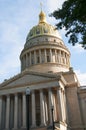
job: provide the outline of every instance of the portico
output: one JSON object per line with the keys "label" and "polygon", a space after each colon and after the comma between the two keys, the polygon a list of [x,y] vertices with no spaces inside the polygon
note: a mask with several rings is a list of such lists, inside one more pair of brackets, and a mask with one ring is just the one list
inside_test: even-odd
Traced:
{"label": "portico", "polygon": [[[30,100],[30,104],[29,104],[31,108],[29,112],[31,113],[30,116],[30,128],[42,127],[46,126],[46,127],[51,124],[52,124],[51,106],[53,105],[54,107],[54,121],[59,121],[59,120],[61,116],[58,111],[57,108],[60,108],[60,98],[57,97],[60,96],[60,97],[62,96],[57,94],[59,94],[59,91],[58,86],[52,86],[52,84],[50,88],[50,86],[46,87],[46,82],[45,84],[45,88],[35,89],[31,88]],[[0,114],[1,112],[0,119],[0,124],[1,129],[4,129],[9,130],[9,128],[15,130],[22,129],[26,129],[26,95],[25,91],[23,91],[22,92],[23,88],[20,88],[21,92],[16,91],[18,92],[13,93],[13,91],[9,93],[9,91],[8,90],[6,95],[6,89],[4,95],[4,89],[0,97]],[[40,120],[37,118],[40,117]],[[63,120],[62,118],[60,121]],[[61,94],[63,94],[62,91]],[[13,109],[13,110],[11,109],[12,107]],[[11,122],[10,120],[11,118]],[[7,114],[4,114],[5,113]]]}

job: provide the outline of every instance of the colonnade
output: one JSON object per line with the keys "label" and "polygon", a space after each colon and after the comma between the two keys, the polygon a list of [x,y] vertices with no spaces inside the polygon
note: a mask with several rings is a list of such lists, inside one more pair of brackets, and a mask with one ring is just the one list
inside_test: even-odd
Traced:
{"label": "colonnade", "polygon": [[[65,121],[66,117],[65,108],[65,103],[62,97],[63,93],[64,92],[60,89],[55,90],[51,88],[47,88],[49,89],[33,90],[31,91],[29,104],[30,108],[29,107],[30,123],[30,127],[45,126],[51,124],[52,122],[51,106],[53,105],[54,107],[54,121]],[[13,129],[16,130],[21,128],[26,128],[26,96],[25,92],[21,92],[23,93],[17,93],[4,95],[0,96],[0,130],[5,130],[3,129],[9,130]]]}
{"label": "colonnade", "polygon": [[22,53],[21,60],[22,70],[34,64],[43,63],[47,63],[48,62],[62,64],[68,67],[70,66],[69,57],[69,55],[64,51],[59,50],[55,49],[37,49],[39,50],[30,51],[23,54]]}

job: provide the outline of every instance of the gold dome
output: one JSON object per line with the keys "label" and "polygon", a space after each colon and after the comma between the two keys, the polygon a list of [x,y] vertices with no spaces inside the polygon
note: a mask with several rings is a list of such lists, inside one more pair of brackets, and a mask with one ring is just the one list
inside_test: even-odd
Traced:
{"label": "gold dome", "polygon": [[34,26],[30,31],[26,39],[26,41],[27,41],[32,38],[35,37],[43,35],[49,35],[57,37],[61,39],[61,38],[58,32],[55,28],[56,27],[51,26],[53,25],[48,24],[46,20],[46,16],[44,12],[42,10],[39,15],[39,21],[38,25]]}

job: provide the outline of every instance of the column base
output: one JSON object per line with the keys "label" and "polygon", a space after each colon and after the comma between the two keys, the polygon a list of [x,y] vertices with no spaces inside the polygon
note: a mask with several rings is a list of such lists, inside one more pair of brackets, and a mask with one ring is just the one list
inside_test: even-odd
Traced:
{"label": "column base", "polygon": [[4,130],[9,130],[9,128],[5,128]]}
{"label": "column base", "polygon": [[18,128],[14,128],[11,130],[18,130]]}
{"label": "column base", "polygon": [[26,130],[28,128],[25,127],[21,127],[21,130]]}
{"label": "column base", "polygon": [[37,126],[36,125],[32,125],[31,128],[36,128]]}
{"label": "column base", "polygon": [[41,124],[40,127],[45,127],[47,125],[45,124]]}
{"label": "column base", "polygon": [[[27,128],[26,127],[23,127],[19,128],[14,128],[11,130],[27,130]],[[10,129],[5,129],[8,130]]]}

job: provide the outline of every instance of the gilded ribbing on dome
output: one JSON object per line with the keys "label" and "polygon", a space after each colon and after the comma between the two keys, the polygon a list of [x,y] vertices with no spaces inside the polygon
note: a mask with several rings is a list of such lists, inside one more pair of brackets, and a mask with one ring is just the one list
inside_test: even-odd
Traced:
{"label": "gilded ribbing on dome", "polygon": [[57,38],[61,39],[61,37],[58,32],[55,28],[56,27],[54,27],[47,22],[46,19],[46,14],[41,10],[40,14],[39,15],[39,22],[36,26],[32,27],[32,28],[29,32],[27,36],[26,41],[30,40],[32,38],[39,36],[47,35],[52,36],[59,37]]}
{"label": "gilded ribbing on dome", "polygon": [[39,15],[39,25],[41,23],[45,23],[46,21],[46,16],[44,12],[42,10]]}

